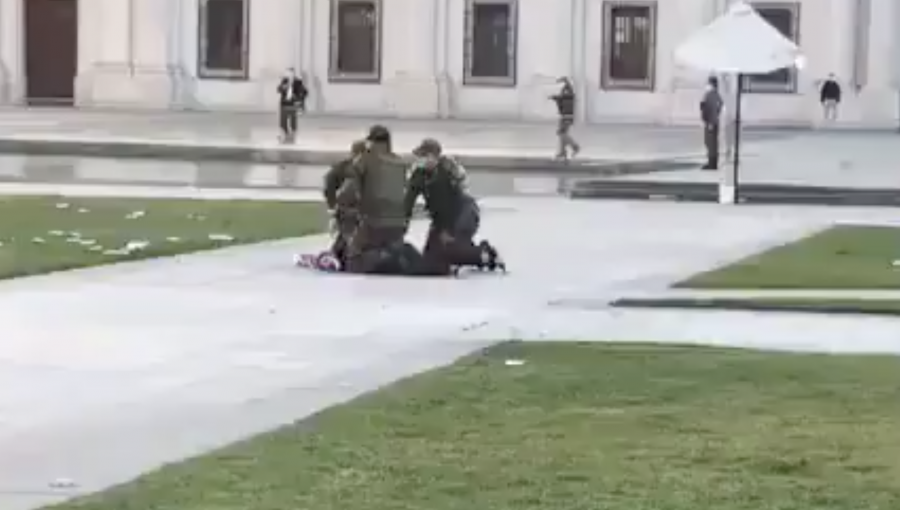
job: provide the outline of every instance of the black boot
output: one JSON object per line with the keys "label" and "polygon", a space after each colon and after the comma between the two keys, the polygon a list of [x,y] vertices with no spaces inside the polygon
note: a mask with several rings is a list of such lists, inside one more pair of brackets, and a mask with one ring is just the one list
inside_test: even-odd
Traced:
{"label": "black boot", "polygon": [[486,269],[490,271],[495,271],[500,270],[506,273],[506,267],[505,263],[499,255],[495,247],[494,247],[488,242],[483,240],[478,244],[482,254],[482,262],[480,266],[482,270]]}

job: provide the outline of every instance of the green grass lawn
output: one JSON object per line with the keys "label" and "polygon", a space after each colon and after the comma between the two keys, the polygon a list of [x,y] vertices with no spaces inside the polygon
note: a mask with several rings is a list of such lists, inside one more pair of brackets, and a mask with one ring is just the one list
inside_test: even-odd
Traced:
{"label": "green grass lawn", "polygon": [[171,255],[230,245],[305,235],[321,231],[325,225],[325,212],[320,204],[288,202],[238,201],[112,198],[8,197],[2,197],[0,205],[0,279],[104,264],[121,261]]}
{"label": "green grass lawn", "polygon": [[730,265],[694,276],[675,285],[682,288],[723,289],[779,289],[849,289],[900,289],[900,268],[892,268],[892,261],[900,259],[900,228],[865,226],[838,226],[798,241],[762,253]]}
{"label": "green grass lawn", "polygon": [[[900,498],[900,358],[777,354],[718,349],[633,345],[507,343],[446,368],[418,376],[301,422],[206,456],[154,472],[129,485],[55,508],[70,510],[548,510],[898,510]],[[525,360],[524,366],[507,366],[507,359]]]}
{"label": "green grass lawn", "polygon": [[884,299],[820,298],[777,297],[727,298],[707,298],[699,297],[695,298],[626,299],[616,300],[610,304],[615,307],[630,308],[708,309],[763,311],[808,312],[834,314],[850,314],[892,316],[900,316],[900,300]]}

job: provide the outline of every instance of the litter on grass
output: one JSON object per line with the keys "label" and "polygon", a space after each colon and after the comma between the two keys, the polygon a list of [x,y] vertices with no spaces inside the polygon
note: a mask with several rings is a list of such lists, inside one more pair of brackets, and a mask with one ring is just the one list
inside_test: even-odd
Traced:
{"label": "litter on grass", "polygon": [[208,237],[209,240],[214,241],[230,242],[234,240],[234,237],[226,234],[210,234]]}
{"label": "litter on grass", "polygon": [[136,219],[138,219],[146,215],[145,211],[134,211],[130,213],[124,218],[131,220]]}
{"label": "litter on grass", "polygon": [[128,242],[124,248],[126,251],[130,253],[143,250],[150,246],[149,241],[145,241],[132,241]]}

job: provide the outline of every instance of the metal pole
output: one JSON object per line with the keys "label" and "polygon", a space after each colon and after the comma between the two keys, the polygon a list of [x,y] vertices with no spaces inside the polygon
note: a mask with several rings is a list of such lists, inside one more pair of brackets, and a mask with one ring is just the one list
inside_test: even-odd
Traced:
{"label": "metal pole", "polygon": [[735,113],[734,151],[732,171],[733,189],[733,197],[734,203],[740,203],[740,184],[739,173],[740,161],[741,125],[742,101],[744,75],[738,72],[737,77],[737,83]]}

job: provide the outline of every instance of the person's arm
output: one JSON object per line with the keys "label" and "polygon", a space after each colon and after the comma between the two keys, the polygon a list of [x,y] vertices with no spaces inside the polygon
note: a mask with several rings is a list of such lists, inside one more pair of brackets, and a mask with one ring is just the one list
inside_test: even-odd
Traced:
{"label": "person's arm", "polygon": [[298,98],[302,101],[306,99],[309,93],[309,92],[302,79],[297,79],[296,82],[297,90],[297,94]]}
{"label": "person's arm", "polygon": [[283,78],[280,82],[277,88],[277,92],[280,94],[284,94],[285,93],[287,89],[288,83],[287,79]]}
{"label": "person's arm", "polygon": [[425,172],[418,168],[413,168],[409,179],[408,180],[404,203],[404,209],[407,220],[411,219],[413,214],[416,202],[421,195],[423,194],[425,185]]}
{"label": "person's arm", "polygon": [[331,211],[337,206],[337,193],[346,178],[346,161],[339,161],[331,166],[325,174],[325,181],[322,187],[322,194],[325,195],[325,203]]}

